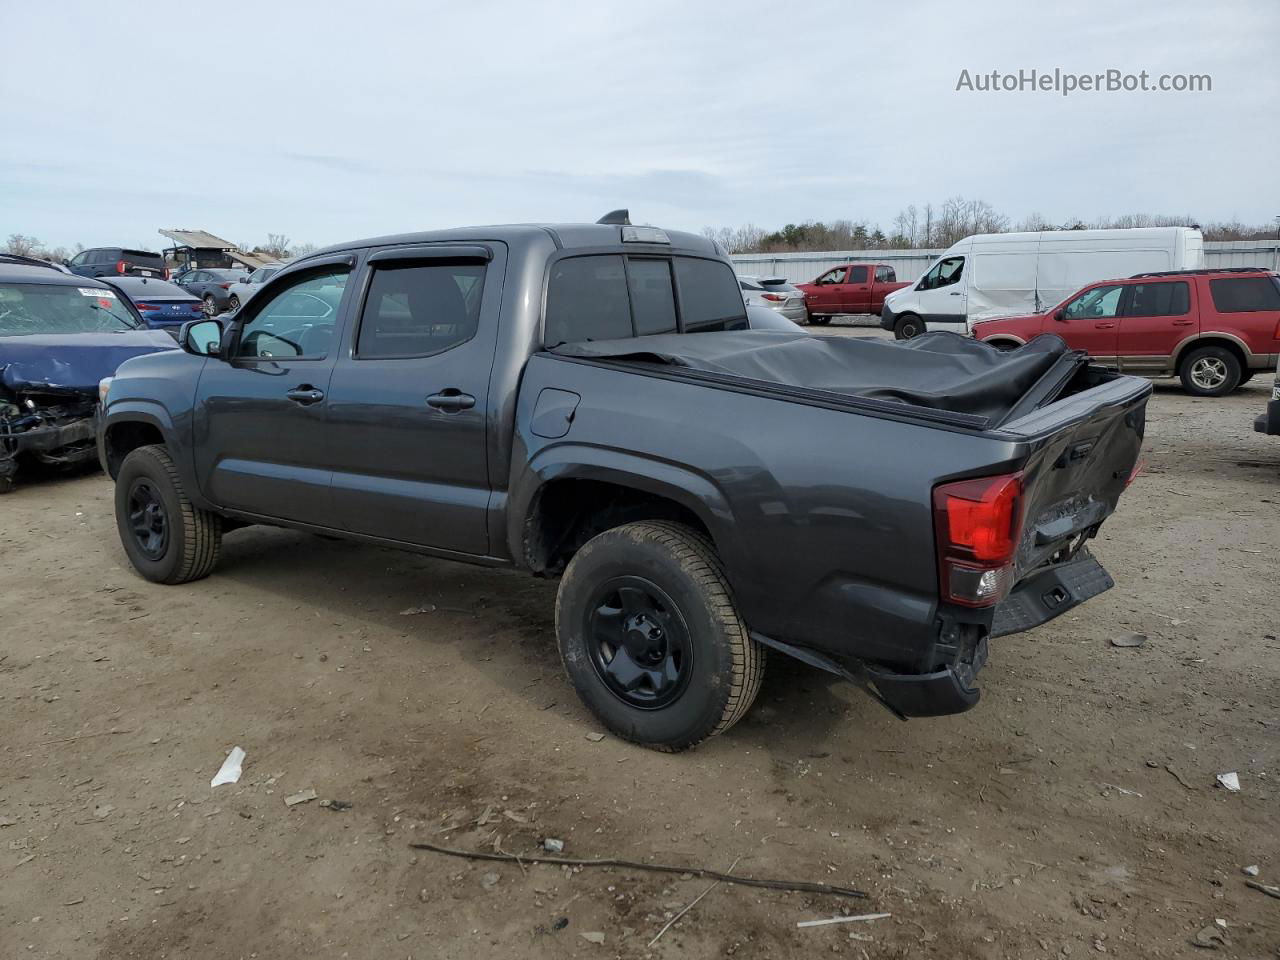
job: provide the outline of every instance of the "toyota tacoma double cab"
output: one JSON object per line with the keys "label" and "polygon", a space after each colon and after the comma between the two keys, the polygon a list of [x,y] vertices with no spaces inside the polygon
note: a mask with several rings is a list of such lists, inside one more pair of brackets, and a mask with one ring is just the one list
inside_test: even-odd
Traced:
{"label": "toyota tacoma double cab", "polygon": [[751,330],[732,267],[719,245],[695,235],[635,225],[619,210],[595,224],[494,226],[392,236],[333,246],[284,266],[235,315],[186,324],[177,350],[127,361],[103,387],[98,453],[114,482],[117,530],[131,565],[147,580],[178,585],[213,573],[223,536],[246,524],[270,524],[559,579],[555,621],[562,661],[577,692],[603,724],[623,738],[665,751],[687,748],[734,725],[759,691],[767,650],[791,656],[855,683],[900,717],[951,714],[974,706],[989,639],[1039,626],[1112,585],[1085,545],[1115,508],[1138,460],[1150,384],[1103,370],[1050,336],[1009,353],[947,332],[900,343]]}

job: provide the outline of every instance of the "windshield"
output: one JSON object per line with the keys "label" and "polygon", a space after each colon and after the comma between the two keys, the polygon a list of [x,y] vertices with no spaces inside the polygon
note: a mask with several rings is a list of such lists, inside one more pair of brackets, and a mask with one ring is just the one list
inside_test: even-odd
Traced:
{"label": "windshield", "polygon": [[48,284],[20,284],[0,284],[0,336],[118,332],[137,329],[142,324],[110,289]]}

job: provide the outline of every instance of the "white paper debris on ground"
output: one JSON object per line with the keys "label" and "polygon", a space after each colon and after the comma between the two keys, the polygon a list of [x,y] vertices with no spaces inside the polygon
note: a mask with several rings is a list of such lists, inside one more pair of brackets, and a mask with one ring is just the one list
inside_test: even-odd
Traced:
{"label": "white paper debris on ground", "polygon": [[287,806],[291,806],[317,799],[318,794],[314,788],[307,789],[286,797],[284,801]]}
{"label": "white paper debris on ground", "polygon": [[1229,791],[1233,792],[1237,792],[1241,789],[1237,772],[1230,772],[1221,774],[1216,777],[1218,783]]}
{"label": "white paper debris on ground", "polygon": [[852,922],[872,921],[891,917],[892,913],[876,913],[863,915],[847,916],[841,916],[825,919],[797,922],[797,927],[801,928],[812,927],[834,924]]}
{"label": "white paper debris on ground", "polygon": [[238,782],[242,772],[242,765],[246,755],[244,750],[238,746],[232,748],[222,765],[212,780],[210,786],[214,788],[220,785]]}

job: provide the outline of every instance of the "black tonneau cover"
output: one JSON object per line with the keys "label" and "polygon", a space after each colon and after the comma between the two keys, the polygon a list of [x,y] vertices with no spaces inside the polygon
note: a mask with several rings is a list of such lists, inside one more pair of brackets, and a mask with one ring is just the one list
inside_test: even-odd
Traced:
{"label": "black tonneau cover", "polygon": [[1086,354],[1073,350],[1057,335],[1044,334],[1010,352],[952,332],[931,332],[903,342],[770,331],[738,331],[694,334],[666,334],[634,338],[561,344],[550,352],[566,357],[655,363],[681,367],[707,373],[871,399],[981,417],[989,426],[1008,419],[1011,413],[1027,409],[1023,400],[1036,393],[1039,404],[1049,400],[1087,360]]}

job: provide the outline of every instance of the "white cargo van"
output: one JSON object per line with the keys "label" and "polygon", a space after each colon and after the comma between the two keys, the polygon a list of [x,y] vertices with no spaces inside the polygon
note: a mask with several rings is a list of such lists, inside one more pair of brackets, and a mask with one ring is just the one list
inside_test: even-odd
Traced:
{"label": "white cargo van", "polygon": [[1203,239],[1198,228],[1163,227],[1151,228],[1055,231],[975,235],[961,240],[948,249],[915,284],[888,295],[881,314],[881,326],[894,331],[898,339],[907,339],[930,328],[969,331],[972,321],[1041,312],[1087,284],[1101,280],[1131,276],[1135,273],[1204,268]]}

